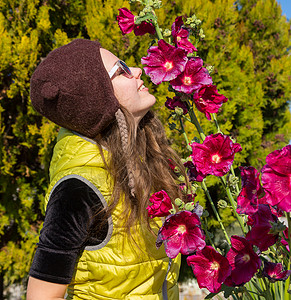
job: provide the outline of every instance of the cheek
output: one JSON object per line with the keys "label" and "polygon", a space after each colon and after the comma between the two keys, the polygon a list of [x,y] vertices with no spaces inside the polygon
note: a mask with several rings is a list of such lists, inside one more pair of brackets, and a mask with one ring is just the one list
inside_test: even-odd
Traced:
{"label": "cheek", "polygon": [[116,97],[120,104],[126,108],[129,108],[132,103],[132,99],[136,98],[137,94],[136,88],[129,85],[121,84],[113,84],[114,89],[114,93]]}

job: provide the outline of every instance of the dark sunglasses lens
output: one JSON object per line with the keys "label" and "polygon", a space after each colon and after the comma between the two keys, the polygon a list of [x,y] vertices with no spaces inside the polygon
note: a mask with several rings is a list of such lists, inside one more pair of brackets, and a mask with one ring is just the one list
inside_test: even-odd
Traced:
{"label": "dark sunglasses lens", "polygon": [[133,75],[130,69],[123,61],[119,61],[121,67],[125,72],[125,73],[131,77],[133,76]]}

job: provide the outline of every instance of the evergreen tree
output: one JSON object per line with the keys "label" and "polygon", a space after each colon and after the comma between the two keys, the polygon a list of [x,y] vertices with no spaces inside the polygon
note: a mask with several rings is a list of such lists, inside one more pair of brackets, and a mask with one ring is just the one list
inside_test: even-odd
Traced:
{"label": "evergreen tree", "polygon": [[[117,0],[25,0],[0,0],[0,179],[0,281],[5,288],[14,282],[25,282],[43,219],[43,198],[49,182],[48,173],[48,166],[57,132],[57,126],[48,121],[35,112],[30,103],[29,96],[29,80],[37,64],[52,50],[76,38],[99,39],[103,47],[111,51],[131,65],[141,66],[140,58],[145,55],[153,37],[136,37],[132,34],[122,36],[116,21],[117,9],[124,6],[136,12],[136,6],[130,6],[127,1]],[[177,1],[164,0],[162,9],[157,11],[159,22],[164,29],[170,28],[176,16],[195,14],[202,22],[205,38],[202,44],[198,45],[199,54],[208,65],[214,65],[213,80],[218,90],[230,99],[223,107],[219,119],[222,131],[234,137],[245,148],[237,157],[237,163],[250,164],[258,168],[263,165],[266,154],[285,145],[290,139],[290,114],[287,103],[291,94],[290,80],[291,58],[288,50],[290,46],[290,24],[282,14],[280,7],[275,0],[243,0],[235,2],[231,0],[215,0]],[[152,86],[148,79],[143,79],[155,94],[158,100],[155,108],[167,128],[168,111],[163,108],[166,96],[173,96],[164,85]],[[178,132],[167,129],[168,136],[174,147],[183,155],[188,155],[183,138]],[[197,113],[208,134],[215,132],[214,123],[207,121],[204,115]],[[212,191],[219,200],[215,179],[212,181]],[[195,137],[195,128],[187,125],[185,130]],[[228,217],[230,212],[224,212]],[[0,286],[0,300],[2,292]]]}

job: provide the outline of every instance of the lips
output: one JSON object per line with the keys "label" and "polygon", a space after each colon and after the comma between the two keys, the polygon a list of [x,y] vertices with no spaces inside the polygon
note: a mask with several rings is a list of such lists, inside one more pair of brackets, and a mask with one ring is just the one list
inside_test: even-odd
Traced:
{"label": "lips", "polygon": [[140,91],[144,89],[145,87],[143,83],[138,89],[138,91]]}

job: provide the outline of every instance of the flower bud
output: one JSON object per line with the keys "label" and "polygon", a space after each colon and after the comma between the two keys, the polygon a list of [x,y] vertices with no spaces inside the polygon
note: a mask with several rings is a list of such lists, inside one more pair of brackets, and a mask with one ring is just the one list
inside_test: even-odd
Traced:
{"label": "flower bud", "polygon": [[162,1],[160,0],[154,0],[153,3],[153,7],[156,9],[158,9],[162,7]]}
{"label": "flower bud", "polygon": [[142,10],[139,14],[140,18],[141,17],[145,16],[145,12],[143,11]]}
{"label": "flower bud", "polygon": [[207,218],[208,216],[209,218],[209,212],[206,210],[204,210],[202,216],[203,217]]}
{"label": "flower bud", "polygon": [[185,204],[185,210],[190,211],[192,211],[195,207],[195,206],[194,202],[189,202]]}
{"label": "flower bud", "polygon": [[176,173],[180,173],[181,172],[180,168],[176,166],[174,169],[175,174]]}
{"label": "flower bud", "polygon": [[214,66],[207,66],[206,68],[208,71],[210,75],[214,70]]}
{"label": "flower bud", "polygon": [[180,107],[175,107],[175,112],[178,116],[182,116],[183,114],[183,109]]}
{"label": "flower bud", "polygon": [[199,37],[202,39],[206,38],[205,37],[204,33],[202,28],[200,28],[199,33]]}
{"label": "flower bud", "polygon": [[180,208],[178,209],[183,209],[185,205],[185,203],[183,202],[184,201],[179,198],[176,198],[175,200],[175,204]]}
{"label": "flower bud", "polygon": [[177,209],[173,208],[169,210],[170,215],[171,214],[175,214],[176,212],[176,210]]}
{"label": "flower bud", "polygon": [[222,208],[223,209],[227,207],[228,205],[226,201],[224,200],[219,200],[217,204],[219,208]]}
{"label": "flower bud", "polygon": [[152,3],[152,1],[150,0],[150,2],[149,0],[149,6],[146,6],[143,10],[145,13],[149,13],[152,12],[152,9],[153,8],[149,7],[153,5],[151,4],[150,3]]}
{"label": "flower bud", "polygon": [[178,178],[178,179],[180,182],[184,182],[185,181],[185,177],[182,175],[181,174]]}
{"label": "flower bud", "polygon": [[163,33],[164,38],[165,37],[167,37],[171,36],[171,31],[169,29],[165,29]]}

